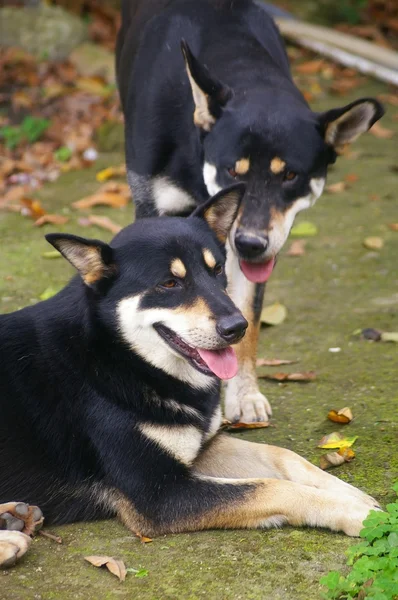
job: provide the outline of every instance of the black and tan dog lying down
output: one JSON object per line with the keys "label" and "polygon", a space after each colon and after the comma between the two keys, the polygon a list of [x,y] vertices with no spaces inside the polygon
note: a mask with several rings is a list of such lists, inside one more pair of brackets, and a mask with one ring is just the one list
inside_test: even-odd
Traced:
{"label": "black and tan dog lying down", "polygon": [[63,234],[51,234],[46,237],[80,273],[60,293],[48,300],[0,318],[0,381],[1,389],[0,452],[0,536],[0,566],[9,566],[28,549],[29,536],[42,521],[41,509],[48,523],[66,523],[118,516],[131,531],[150,535],[218,528],[265,528],[284,524],[317,526],[358,536],[363,519],[378,503],[362,492],[324,472],[288,450],[239,440],[217,433],[220,425],[220,380],[235,376],[238,362],[231,346],[243,337],[248,324],[226,293],[225,243],[245,188],[240,184],[217,194],[188,218],[143,219],[121,231],[110,244]]}

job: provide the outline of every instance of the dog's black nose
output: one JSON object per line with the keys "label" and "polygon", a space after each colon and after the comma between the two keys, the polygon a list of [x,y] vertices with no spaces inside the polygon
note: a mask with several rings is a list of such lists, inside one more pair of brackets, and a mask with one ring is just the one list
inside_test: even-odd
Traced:
{"label": "dog's black nose", "polygon": [[244,257],[249,259],[258,257],[265,252],[268,246],[268,238],[249,234],[238,230],[235,236],[235,244],[236,248],[240,254]]}
{"label": "dog's black nose", "polygon": [[236,313],[229,316],[221,317],[218,321],[216,327],[217,332],[223,339],[229,343],[233,343],[239,341],[243,336],[246,330],[248,323],[246,319],[240,313]]}

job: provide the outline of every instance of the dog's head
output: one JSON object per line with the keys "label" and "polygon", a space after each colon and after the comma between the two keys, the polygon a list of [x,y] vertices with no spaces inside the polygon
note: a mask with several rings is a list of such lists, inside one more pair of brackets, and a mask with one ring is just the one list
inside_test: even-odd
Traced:
{"label": "dog's head", "polygon": [[244,184],[237,184],[217,194],[187,218],[172,218],[142,219],[121,231],[109,245],[97,240],[90,240],[66,234],[50,234],[45,237],[79,272],[95,307],[95,314],[111,334],[122,338],[125,344],[148,363],[193,386],[205,388],[213,383],[215,375],[222,379],[233,377],[237,370],[237,358],[230,345],[239,341],[245,333],[247,322],[226,293],[225,256],[225,243],[230,229],[235,219],[244,190]]}
{"label": "dog's head", "polygon": [[346,106],[321,113],[312,112],[298,90],[289,82],[285,86],[282,79],[271,88],[255,85],[247,90],[232,90],[210,74],[209,70],[195,58],[186,43],[182,41],[182,48],[195,106],[194,121],[201,133],[204,159],[203,176],[209,194],[213,194],[235,180],[246,182],[246,192],[230,237],[231,245],[239,257],[242,270],[249,280],[259,282],[266,281],[272,271],[275,259],[287,239],[297,213],[313,205],[323,191],[328,165],[335,161],[338,151],[371,127],[383,114],[383,108],[377,100],[370,98],[360,99]]}

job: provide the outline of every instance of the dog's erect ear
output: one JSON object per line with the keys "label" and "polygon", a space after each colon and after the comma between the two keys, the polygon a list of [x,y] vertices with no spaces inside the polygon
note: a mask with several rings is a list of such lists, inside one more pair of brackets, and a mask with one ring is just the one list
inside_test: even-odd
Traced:
{"label": "dog's erect ear", "polygon": [[333,109],[318,115],[318,117],[326,143],[336,148],[341,147],[352,142],[365,132],[378,120],[383,116],[384,110],[382,106],[377,100],[370,98],[365,98],[356,101],[344,107]]}
{"label": "dog's erect ear", "polygon": [[203,219],[207,222],[209,226],[214,232],[219,241],[225,244],[230,230],[236,218],[240,203],[244,195],[246,187],[243,183],[239,183],[220,191],[209,199],[203,204],[196,208],[189,218],[194,217],[198,217]]}
{"label": "dog's erect ear", "polygon": [[104,278],[108,278],[112,276],[116,273],[116,266],[113,261],[113,252],[111,247],[107,244],[98,240],[91,240],[68,234],[56,233],[45,235],[47,241],[55,247],[79,272],[84,281],[87,285],[92,286]]}
{"label": "dog's erect ear", "polygon": [[231,90],[216,79],[212,77],[206,66],[200,64],[196,58],[192,53],[187,43],[182,39],[181,47],[192,92],[195,106],[194,117],[194,122],[196,126],[208,132],[212,127],[221,114],[222,107],[225,105],[232,95]]}

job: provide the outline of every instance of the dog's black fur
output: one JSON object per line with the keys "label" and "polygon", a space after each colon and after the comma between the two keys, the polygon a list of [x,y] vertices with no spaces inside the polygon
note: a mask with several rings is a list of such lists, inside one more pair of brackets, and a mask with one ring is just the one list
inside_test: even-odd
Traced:
{"label": "dog's black fur", "polygon": [[240,340],[248,324],[226,293],[225,242],[245,189],[241,184],[210,199],[189,218],[141,219],[118,234],[110,245],[65,234],[49,234],[47,238],[81,273],[53,298],[0,318],[0,530],[0,567],[9,566],[27,550],[29,539],[15,528],[31,534],[42,524],[42,509],[47,524],[104,518],[117,514],[132,532],[149,535],[217,528],[261,528],[285,524],[319,526],[357,536],[370,509],[379,508],[375,500],[284,449],[262,444],[255,444],[217,433],[221,420],[219,380],[212,373],[232,377],[238,366],[229,345]]}
{"label": "dog's black fur", "polygon": [[[247,303],[241,304],[232,291],[242,289],[239,270],[247,262],[250,269],[272,262],[285,242],[297,212],[312,205],[322,192],[328,166],[335,161],[339,148],[354,140],[383,115],[383,109],[377,100],[368,97],[321,114],[312,111],[291,77],[287,55],[277,28],[265,9],[251,0],[122,0],[122,24],[117,45],[117,74],[126,127],[125,138],[128,177],[134,196],[137,217],[165,214],[186,214],[195,205],[236,179],[245,182],[247,186],[239,215],[231,236],[231,265],[228,269],[232,296],[253,326],[257,327],[264,291],[265,274],[256,275],[251,281],[257,282],[256,289],[241,295]],[[242,368],[249,370],[236,387],[253,396],[241,399],[241,406],[251,403],[257,408],[257,420],[266,420],[256,382],[254,362],[256,350],[255,334],[250,334],[251,343],[241,349]],[[226,393],[226,416],[231,420],[240,420],[242,416],[229,406],[230,395]],[[256,412],[253,410],[242,417],[255,420]]]}
{"label": "dog's black fur", "polygon": [[[212,505],[213,490],[209,485],[205,497],[196,491],[187,467],[149,441],[137,428],[140,423],[175,427],[189,424],[201,431],[205,442],[212,418],[219,405],[219,379],[209,376],[209,388],[199,390],[155,367],[128,346],[120,331],[116,308],[124,298],[143,293],[140,309],[142,313],[151,308],[190,311],[199,297],[206,303],[215,322],[234,316],[233,342],[241,338],[247,324],[225,292],[227,278],[220,268],[225,262],[225,245],[215,237],[201,215],[186,219],[166,218],[143,220],[126,228],[108,245],[97,240],[87,240],[64,234],[50,234],[46,238],[81,271],[63,290],[49,300],[0,317],[0,503],[16,499],[41,506],[47,522],[62,523],[110,516],[118,510],[109,498],[117,491],[133,503],[136,511],[155,523],[169,521],[190,511]],[[177,257],[181,258],[187,269],[186,277],[170,288],[170,262]],[[230,225],[235,217],[243,186],[236,186],[228,196],[229,208],[222,207],[222,213],[229,212]],[[202,250],[208,249],[216,259],[218,270],[209,269],[203,259]],[[222,192],[215,202],[211,201],[206,210],[218,207],[226,196]],[[171,398],[182,410],[167,409],[166,400]],[[185,503],[178,499],[182,483],[189,501]]]}

